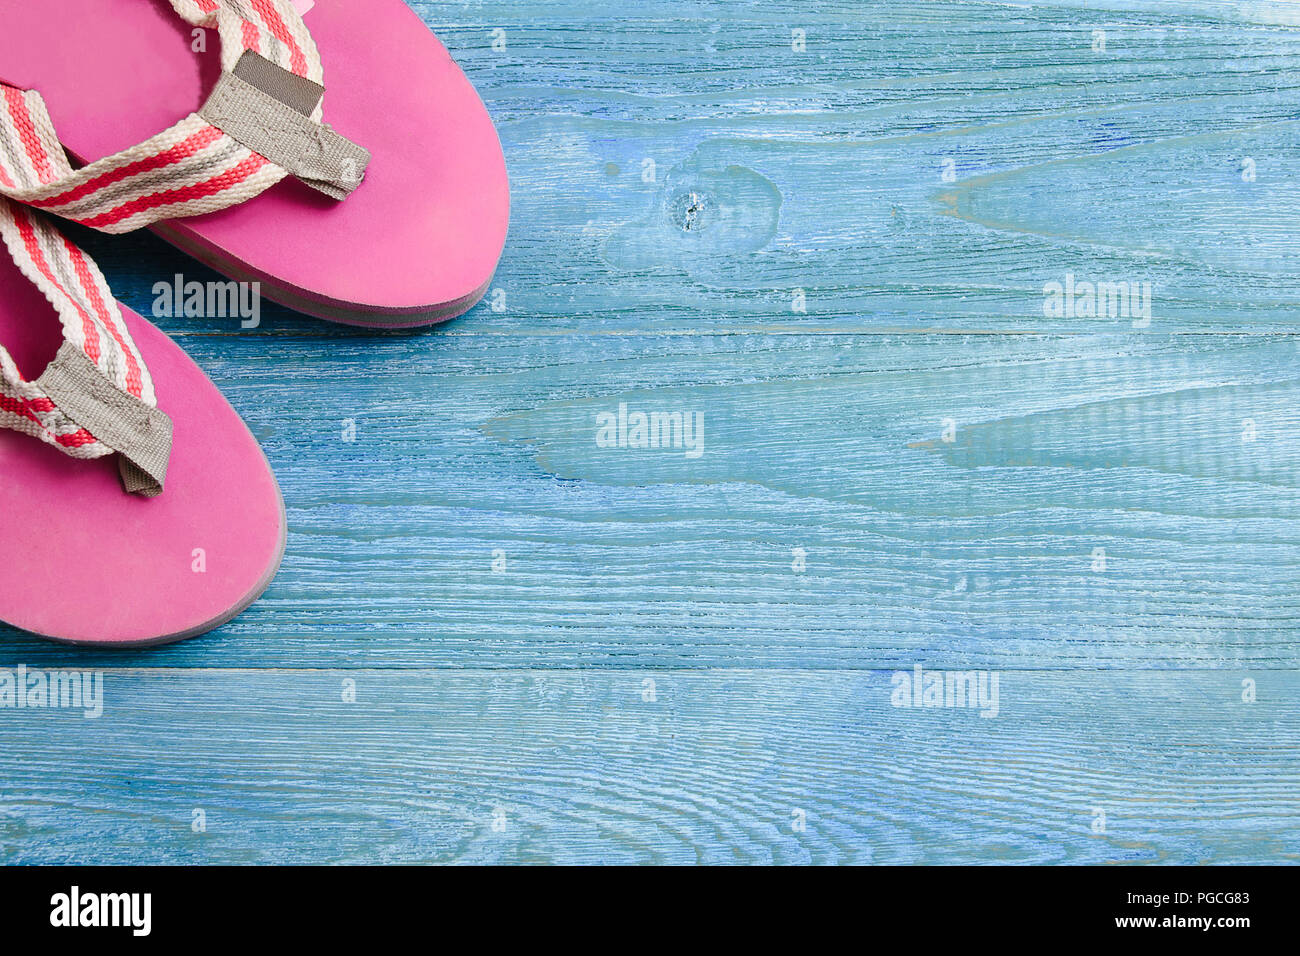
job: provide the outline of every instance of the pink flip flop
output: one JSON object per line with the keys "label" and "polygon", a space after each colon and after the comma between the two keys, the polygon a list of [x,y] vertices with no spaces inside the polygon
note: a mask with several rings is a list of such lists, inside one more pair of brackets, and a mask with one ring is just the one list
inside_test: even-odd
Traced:
{"label": "pink flip flop", "polygon": [[500,142],[481,99],[445,49],[401,0],[41,0],[5,3],[0,11],[0,164],[19,165],[34,142],[44,149],[60,143],[81,168],[53,166],[35,187],[0,193],[102,231],[119,232],[147,226],[214,269],[238,281],[261,281],[265,296],[308,314],[343,323],[392,328],[431,324],[463,313],[484,295],[503,249],[510,193]]}
{"label": "pink flip flop", "polygon": [[115,301],[95,264],[41,216],[0,197],[0,529],[0,621],[47,638],[77,644],[135,646],[179,640],[217,627],[247,607],[271,582],[285,547],[285,519],[278,486],[254,437],[205,375],[162,333]]}

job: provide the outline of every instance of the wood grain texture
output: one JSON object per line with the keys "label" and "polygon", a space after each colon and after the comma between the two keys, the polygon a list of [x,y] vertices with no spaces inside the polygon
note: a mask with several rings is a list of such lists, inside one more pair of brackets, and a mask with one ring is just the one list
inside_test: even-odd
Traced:
{"label": "wood grain texture", "polygon": [[[1296,701],[1300,611],[1300,404],[1297,270],[1300,20],[1291,4],[1227,2],[636,3],[411,3],[453,51],[497,119],[512,178],[512,231],[492,298],[435,332],[375,334],[328,326],[268,305],[255,332],[226,317],[159,318],[244,415],[281,478],[291,527],[284,569],[262,601],[205,638],[148,652],[96,653],[59,648],[0,628],[0,666],[104,668],[109,702],[104,717],[0,710],[0,860],[12,862],[226,861],[719,862],[1295,862],[1299,853]],[[1005,690],[1002,715],[890,707],[890,673],[916,665],[998,670]],[[148,316],[156,281],[216,278],[150,236],[100,237],[80,232],[123,300]],[[1067,279],[1151,283],[1151,322],[1045,315],[1045,285]],[[620,408],[701,416],[703,451],[599,447],[598,417]],[[208,833],[190,832],[193,808],[208,808]],[[342,680],[357,680],[358,704],[339,702]],[[1243,679],[1257,681],[1259,700],[1242,702]]]}
{"label": "wood grain texture", "polygon": [[[1,759],[0,846],[12,862],[448,862],[1183,863],[1296,862],[1300,842],[1293,800],[1300,778],[1296,674],[1270,671],[1260,677],[1256,703],[1242,703],[1239,676],[1218,672],[1015,672],[1003,676],[998,717],[984,719],[975,710],[894,708],[889,674],[851,671],[758,671],[731,668],[692,672],[607,669],[557,672],[415,670],[275,671],[159,670],[108,674],[103,717],[92,721],[70,712],[16,712]],[[342,678],[355,680],[356,703],[342,702]]]}

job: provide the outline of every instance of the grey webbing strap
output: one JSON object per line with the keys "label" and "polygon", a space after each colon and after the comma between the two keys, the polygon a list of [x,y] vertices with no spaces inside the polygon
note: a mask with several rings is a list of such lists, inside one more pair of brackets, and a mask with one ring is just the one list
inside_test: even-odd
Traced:
{"label": "grey webbing strap", "polygon": [[171,450],[172,424],[167,414],[116,388],[78,346],[65,341],[54,359],[35,383],[71,419],[117,453],[121,478],[125,492],[151,498],[161,494]]}
{"label": "grey webbing strap", "polygon": [[310,117],[324,95],[324,87],[284,69],[250,50],[245,50],[232,73],[224,73],[198,115],[245,146],[279,166],[312,188],[340,201],[358,187],[371,158],[369,152]]}

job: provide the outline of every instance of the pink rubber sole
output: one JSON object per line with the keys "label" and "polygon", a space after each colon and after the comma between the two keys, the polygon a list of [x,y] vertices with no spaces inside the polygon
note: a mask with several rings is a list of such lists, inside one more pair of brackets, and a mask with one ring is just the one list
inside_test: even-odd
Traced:
{"label": "pink rubber sole", "polygon": [[[440,42],[401,0],[316,0],[304,19],[321,52],[325,73],[325,121],[370,151],[373,158],[364,184],[345,201],[335,202],[294,181],[286,181],[241,206],[208,215],[163,223],[156,232],[232,279],[261,281],[267,298],[327,320],[379,327],[407,327],[443,321],[468,310],[486,291],[504,246],[509,215],[509,184],[499,139],[481,99]],[[219,76],[217,38],[208,35],[206,53],[193,53],[191,30],[164,0],[41,0],[30,3],[6,2],[0,12],[0,80],[42,93],[65,146],[78,161],[91,161],[135,145],[199,108]]]}
{"label": "pink rubber sole", "polygon": [[[251,604],[269,586],[282,558],[286,532],[282,497],[267,461],[247,427],[206,376],[170,339],[125,307],[124,318],[154,378],[160,407],[173,419],[173,450],[163,495],[151,500],[123,493],[114,458],[76,461],[34,438],[0,429],[0,621],[43,637],[70,643],[128,647],[162,643],[194,636],[226,622]],[[26,378],[36,378],[56,352],[61,338],[53,308],[6,257],[0,257],[0,337]]]}

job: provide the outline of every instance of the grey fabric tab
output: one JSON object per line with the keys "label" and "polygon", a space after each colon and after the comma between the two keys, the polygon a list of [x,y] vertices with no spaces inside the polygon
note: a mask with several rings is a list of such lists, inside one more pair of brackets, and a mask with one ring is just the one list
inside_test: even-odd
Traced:
{"label": "grey fabric tab", "polygon": [[65,341],[56,356],[36,383],[66,415],[118,454],[119,469],[124,489],[129,493],[152,498],[162,493],[172,442],[172,423],[166,414],[118,388],[106,378],[80,348]]}
{"label": "grey fabric tab", "polygon": [[198,115],[246,147],[282,167],[304,183],[340,201],[359,186],[371,157],[368,151],[310,118],[324,91],[321,86],[285,70],[252,51],[245,51],[233,73],[224,74]]}
{"label": "grey fabric tab", "polygon": [[233,71],[235,76],[272,97],[302,115],[310,116],[319,104],[325,91],[323,86],[282,68],[251,50],[245,50]]}

